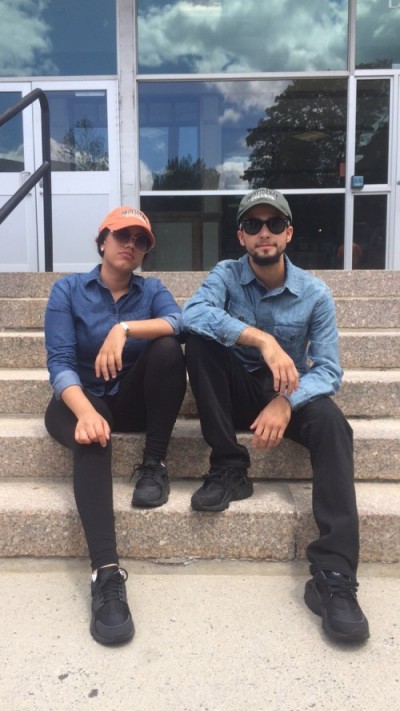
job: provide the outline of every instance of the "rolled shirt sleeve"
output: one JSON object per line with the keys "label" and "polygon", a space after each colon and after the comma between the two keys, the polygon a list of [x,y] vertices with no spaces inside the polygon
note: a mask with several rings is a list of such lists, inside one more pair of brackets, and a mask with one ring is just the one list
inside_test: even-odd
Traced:
{"label": "rolled shirt sleeve", "polygon": [[47,351],[47,365],[50,376],[50,380],[55,396],[59,399],[63,390],[67,387],[73,385],[82,386],[77,369],[77,348],[75,324],[71,304],[71,294],[67,279],[61,279],[53,285],[47,305],[45,317],[45,344]]}
{"label": "rolled shirt sleeve", "polygon": [[324,291],[314,307],[312,317],[310,321],[310,337],[308,351],[309,369],[300,375],[299,388],[288,399],[294,411],[317,397],[333,395],[337,393],[342,383],[343,371],[340,365],[339,347],[336,320],[335,306],[332,297],[328,291]]}
{"label": "rolled shirt sleeve", "polygon": [[153,279],[157,287],[155,290],[152,306],[152,318],[161,318],[171,325],[175,336],[179,336],[182,331],[182,317],[181,310],[169,290],[157,279]]}

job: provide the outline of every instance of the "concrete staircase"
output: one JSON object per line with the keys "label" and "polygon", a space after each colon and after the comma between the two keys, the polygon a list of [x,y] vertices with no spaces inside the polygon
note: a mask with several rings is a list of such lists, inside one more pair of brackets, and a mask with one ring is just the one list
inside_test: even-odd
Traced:
{"label": "concrete staircase", "polygon": [[[173,481],[169,503],[156,510],[133,510],[130,505],[132,486],[129,480],[134,465],[142,459],[143,435],[113,434],[114,501],[120,557],[141,559],[234,558],[288,560],[304,557],[306,544],[316,533],[311,510],[311,473],[306,450],[286,440],[277,450],[265,455],[253,452],[251,474],[256,482],[254,497],[234,504],[223,514],[194,513],[190,508],[190,497],[208,467],[208,449],[202,439],[194,402],[189,387],[170,445],[168,468]],[[58,274],[0,273],[0,556],[74,557],[88,555],[72,494],[71,455],[47,435],[43,424],[43,413],[50,396],[42,331],[44,310],[49,289]],[[400,272],[366,271],[327,271],[315,273],[328,283],[336,300],[342,359],[345,376],[342,389],[336,400],[352,424],[355,440],[356,481],[361,533],[361,557],[363,561],[394,562],[400,560]],[[182,304],[204,278],[204,273],[157,273]],[[240,433],[240,441],[249,444],[250,434]]]}

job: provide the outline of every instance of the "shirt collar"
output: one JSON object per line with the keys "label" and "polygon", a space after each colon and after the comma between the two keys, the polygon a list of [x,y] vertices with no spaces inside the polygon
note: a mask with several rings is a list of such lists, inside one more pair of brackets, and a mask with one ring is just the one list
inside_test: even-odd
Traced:
{"label": "shirt collar", "polygon": [[82,276],[82,282],[85,286],[89,284],[94,281],[99,281],[97,282],[101,283],[100,276],[100,265],[96,265],[91,271],[87,273]]}
{"label": "shirt collar", "polygon": [[[83,275],[82,281],[85,286],[89,285],[90,283],[97,282],[100,286],[105,287],[100,275],[100,266],[102,265],[98,264],[89,272]],[[131,291],[135,287],[140,286],[141,280],[142,278],[132,273],[130,280],[130,285],[129,287]]]}
{"label": "shirt collar", "polygon": [[[284,257],[285,261],[285,269],[286,273],[285,280],[283,287],[277,291],[283,292],[286,288],[295,295],[299,295],[301,291],[301,287],[297,269],[291,262],[285,253]],[[243,285],[249,284],[253,281],[259,282],[249,263],[249,258],[247,254],[238,259],[242,265],[242,271],[240,279],[240,283]]]}

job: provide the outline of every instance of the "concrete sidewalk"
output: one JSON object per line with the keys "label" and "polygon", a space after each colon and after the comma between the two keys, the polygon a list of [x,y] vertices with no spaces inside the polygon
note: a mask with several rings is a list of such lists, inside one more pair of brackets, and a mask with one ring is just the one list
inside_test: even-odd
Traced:
{"label": "concrete sidewalk", "polygon": [[121,561],[129,571],[128,596],[137,631],[132,643],[116,649],[100,646],[90,637],[89,561],[77,560],[0,559],[1,618],[0,655],[0,706],[11,711],[52,711],[77,709],[103,711],[303,711],[310,709],[362,711],[400,710],[400,569],[399,565],[365,564],[359,570],[360,587],[359,600],[370,621],[371,639],[362,646],[351,647],[330,643],[322,632],[320,618],[308,611],[303,602],[303,592],[308,573],[307,563],[194,562],[170,564]]}

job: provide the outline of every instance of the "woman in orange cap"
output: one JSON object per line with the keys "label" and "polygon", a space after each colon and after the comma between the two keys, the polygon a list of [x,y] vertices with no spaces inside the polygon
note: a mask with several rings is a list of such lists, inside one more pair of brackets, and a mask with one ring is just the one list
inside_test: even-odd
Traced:
{"label": "woman in orange cap", "polygon": [[134,627],[126,596],[125,582],[128,573],[119,567],[113,509],[111,458],[111,432],[145,432],[145,443],[142,463],[137,467],[138,477],[132,500],[132,506],[157,507],[168,501],[169,483],[165,462],[170,437],[185,393],[186,374],[182,350],[178,337],[181,330],[180,309],[166,287],[157,279],[134,273],[156,243],[148,217],[138,209],[123,205],[111,211],[100,224],[96,247],[103,261],[89,273],[64,276],[54,284],[48,302],[45,319],[45,336],[50,380],[54,393],[46,412],[45,423],[49,434],[73,452],[73,478],[75,499],[85,533],[92,565],[92,616],[90,630],[96,641],[105,644],[121,643],[132,638]]}

